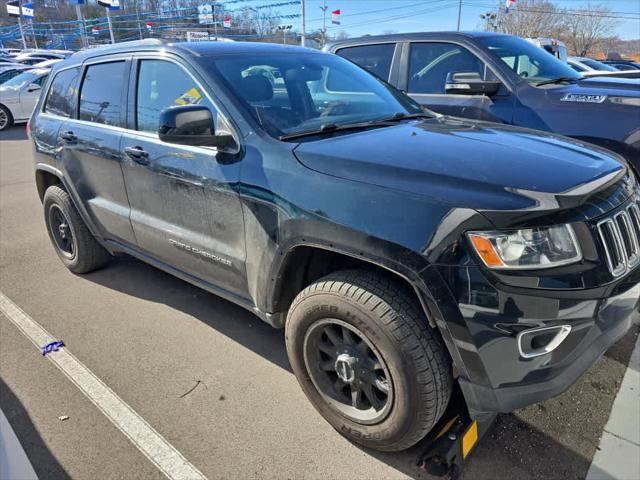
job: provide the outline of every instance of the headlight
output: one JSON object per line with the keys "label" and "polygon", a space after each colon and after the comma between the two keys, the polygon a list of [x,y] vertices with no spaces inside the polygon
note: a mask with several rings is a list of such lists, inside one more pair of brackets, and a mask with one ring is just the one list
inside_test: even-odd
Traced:
{"label": "headlight", "polygon": [[582,254],[573,229],[570,225],[562,225],[545,228],[537,228],[508,231],[470,232],[468,236],[476,252],[487,266],[494,269],[531,269],[550,268],[577,262],[582,259]]}

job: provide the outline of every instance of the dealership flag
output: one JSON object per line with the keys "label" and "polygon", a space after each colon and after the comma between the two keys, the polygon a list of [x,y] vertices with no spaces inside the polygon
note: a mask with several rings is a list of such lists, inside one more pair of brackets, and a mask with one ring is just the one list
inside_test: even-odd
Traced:
{"label": "dealership flag", "polygon": [[13,0],[15,1],[10,1],[6,2],[6,7],[8,15],[14,17],[19,17],[20,15],[20,10],[19,1],[17,0]]}
{"label": "dealership flag", "polygon": [[153,22],[149,21],[147,23],[146,21],[146,26],[147,30],[151,31],[152,30],[154,25]]}
{"label": "dealership flag", "polygon": [[108,8],[110,9],[108,10],[119,10],[120,8],[120,1],[118,0],[98,0],[97,3],[102,6]]}
{"label": "dealership flag", "polygon": [[511,6],[516,3],[516,0],[506,0],[505,14],[506,13],[508,13]]}
{"label": "dealership flag", "polygon": [[225,16],[223,19],[223,28],[228,29],[230,29],[232,26],[232,17],[230,16]]}
{"label": "dealership flag", "polygon": [[22,5],[22,13],[23,17],[29,18],[33,18],[34,16],[34,3],[27,3]]}
{"label": "dealership flag", "polygon": [[332,24],[340,25],[340,17],[341,13],[340,9],[338,9],[331,12],[332,14]]}
{"label": "dealership flag", "polygon": [[98,36],[100,34],[100,30],[99,27],[95,26],[93,28],[92,26],[91,32],[93,35]]}

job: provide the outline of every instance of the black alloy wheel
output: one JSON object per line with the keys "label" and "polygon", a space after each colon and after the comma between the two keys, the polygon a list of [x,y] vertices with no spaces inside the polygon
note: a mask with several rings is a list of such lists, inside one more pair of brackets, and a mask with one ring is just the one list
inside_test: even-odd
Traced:
{"label": "black alloy wheel", "polygon": [[51,235],[60,254],[69,259],[73,258],[77,249],[72,229],[68,220],[61,208],[57,204],[52,204],[48,210],[49,220],[48,224],[50,229]]}
{"label": "black alloy wheel", "polygon": [[304,341],[304,357],[306,366],[313,383],[329,405],[347,417],[361,424],[371,424],[379,422],[387,415],[393,403],[393,389],[389,371],[382,357],[372,344],[355,327],[337,319],[328,318],[317,321],[308,331]]}

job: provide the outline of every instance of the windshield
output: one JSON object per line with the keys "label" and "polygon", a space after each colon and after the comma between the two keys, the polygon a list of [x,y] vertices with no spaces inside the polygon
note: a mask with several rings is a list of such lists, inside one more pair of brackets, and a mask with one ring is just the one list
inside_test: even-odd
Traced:
{"label": "windshield", "polygon": [[28,84],[35,82],[42,74],[31,72],[25,72],[16,76],[2,84],[2,87],[12,88],[19,89]]}
{"label": "windshield", "polygon": [[610,66],[592,59],[582,59],[581,62],[591,68],[598,71],[616,71],[616,69]]}
{"label": "windshield", "polygon": [[423,112],[420,106],[408,97],[384,83],[354,64],[340,57],[330,54],[301,52],[282,54],[225,56],[206,63],[207,68],[213,69],[215,75],[220,78],[269,134],[275,137],[314,131],[329,125],[338,126],[386,119],[398,114],[410,115]]}
{"label": "windshield", "polygon": [[547,52],[542,48],[538,47],[531,43],[518,37],[505,35],[491,37],[479,38],[480,42],[494,54],[498,56],[508,67],[527,82],[533,84],[562,77],[581,79],[581,75],[574,70],[568,65]]}

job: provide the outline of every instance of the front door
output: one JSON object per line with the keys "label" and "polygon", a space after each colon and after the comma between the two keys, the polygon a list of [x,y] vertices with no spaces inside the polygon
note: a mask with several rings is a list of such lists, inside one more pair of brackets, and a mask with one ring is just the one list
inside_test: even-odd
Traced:
{"label": "front door", "polygon": [[409,60],[407,69],[401,77],[402,87],[412,98],[428,108],[439,113],[460,117],[504,123],[511,123],[513,115],[513,97],[504,85],[495,96],[450,94],[445,92],[446,77],[451,73],[478,73],[483,80],[496,80],[495,75],[483,61],[463,46],[454,43],[438,42],[414,42],[409,44]]}
{"label": "front door", "polygon": [[131,220],[139,249],[165,264],[236,295],[245,296],[247,291],[245,269],[244,226],[240,200],[234,188],[239,179],[239,163],[212,147],[195,147],[164,143],[157,136],[159,114],[163,109],[176,105],[196,104],[208,106],[216,123],[216,131],[227,128],[224,120],[206,91],[184,65],[172,60],[160,60],[140,57],[134,63],[135,71],[129,89],[129,102],[132,118],[122,141],[122,155],[128,195],[131,206]]}

